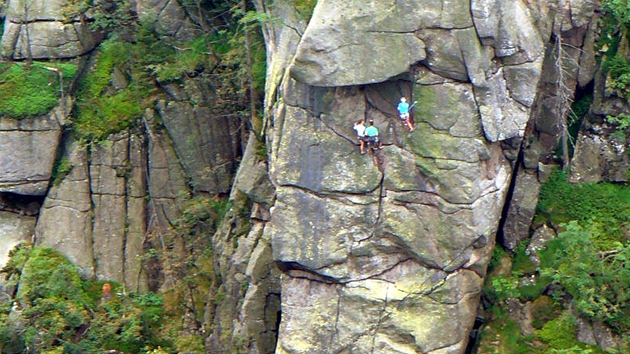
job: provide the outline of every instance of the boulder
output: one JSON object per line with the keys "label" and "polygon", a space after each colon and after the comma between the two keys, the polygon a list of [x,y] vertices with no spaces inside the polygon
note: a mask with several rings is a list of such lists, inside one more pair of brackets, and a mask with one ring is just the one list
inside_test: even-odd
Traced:
{"label": "boulder", "polygon": [[287,277],[282,280],[282,320],[276,353],[303,353],[306,347],[312,353],[349,352],[426,353],[440,350],[455,353],[464,351],[468,339],[468,334],[452,329],[471,326],[479,299],[473,295],[480,285],[480,279],[474,272],[464,271],[449,276],[442,272],[419,267],[415,262],[408,261],[401,263],[379,276],[345,284],[325,283],[302,278]]}
{"label": "boulder", "polygon": [[[414,31],[420,28],[422,23],[435,23],[441,12],[441,4],[416,0],[409,2],[402,6],[391,6],[386,2],[376,2],[362,3],[350,1],[341,2],[329,0],[318,1],[312,18],[301,39],[293,62],[290,68],[291,76],[304,83],[317,86],[334,86],[355,85],[381,82],[410,70],[410,66],[425,58],[424,42],[414,35]],[[365,58],[369,58],[369,62],[365,62]]]}
{"label": "boulder", "polygon": [[[187,4],[174,0],[135,0],[136,8],[140,18],[144,21],[153,21],[157,31],[177,38],[181,40],[189,40],[201,34],[203,25],[204,17],[208,15],[199,6]],[[189,5],[192,9],[187,9]]]}
{"label": "boulder", "polygon": [[597,182],[601,181],[618,182],[624,182],[628,180],[627,170],[629,164],[627,150],[624,137],[619,137],[606,132],[608,129],[597,124],[592,125],[588,124],[584,124],[578,136],[575,148],[574,156],[571,162],[571,167],[569,178],[570,182]]}
{"label": "boulder", "polygon": [[28,118],[20,120],[3,117],[0,117],[0,151],[11,151],[11,154],[0,154],[0,192],[9,192],[27,195],[42,196],[46,194],[49,182],[51,177],[58,146],[61,138],[61,126],[53,114],[39,117]]}
{"label": "boulder", "polygon": [[540,258],[538,252],[546,247],[547,242],[551,240],[556,237],[556,232],[551,228],[546,225],[544,225],[536,229],[531,237],[531,239],[526,249],[526,253],[529,257],[533,264],[537,267],[541,265]]}
{"label": "boulder", "polygon": [[513,193],[510,199],[503,227],[503,246],[513,251],[522,240],[529,238],[530,234],[529,232],[531,223],[535,214],[538,201],[538,195],[542,184],[538,181],[537,174],[532,171],[521,169],[517,175]]}

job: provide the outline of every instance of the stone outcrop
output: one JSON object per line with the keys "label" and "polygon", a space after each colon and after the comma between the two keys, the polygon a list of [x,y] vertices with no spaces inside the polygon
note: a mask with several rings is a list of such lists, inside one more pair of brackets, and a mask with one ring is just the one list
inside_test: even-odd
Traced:
{"label": "stone outcrop", "polygon": [[[375,352],[390,353],[465,353],[476,315],[486,270],[501,224],[504,246],[512,250],[529,235],[540,187],[553,160],[561,127],[557,41],[571,45],[567,55],[578,59],[580,64],[565,68],[562,84],[571,91],[588,85],[594,74],[593,0],[570,0],[560,8],[548,1],[492,0],[335,1],[319,0],[309,23],[299,16],[292,2],[274,2],[274,7],[257,0],[256,6],[270,15],[263,28],[268,55],[264,121],[244,142],[242,121],[217,114],[212,83],[199,78],[161,86],[162,92],[135,127],[109,137],[99,144],[82,145],[64,131],[68,112],[58,109],[46,116],[19,120],[0,119],[0,151],[13,151],[0,157],[0,192],[45,198],[38,216],[0,210],[1,256],[24,239],[60,250],[89,277],[116,280],[131,290],[166,290],[180,279],[157,264],[148,273],[141,255],[149,248],[164,247],[163,236],[175,227],[190,194],[228,195],[232,206],[212,240],[215,278],[205,301],[203,328],[197,328],[209,352],[283,353]],[[100,37],[88,29],[92,14],[67,20],[60,13],[65,1],[32,0],[25,9],[16,1],[8,2],[1,54],[8,59],[78,57],[94,49]],[[573,181],[625,181],[628,161],[625,145],[610,139],[611,126],[603,121],[606,114],[626,111],[611,91],[607,97],[597,97],[593,114],[599,118],[582,128],[572,166]],[[203,12],[174,0],[139,0],[133,9],[156,25],[157,30],[180,39],[190,39],[205,25]],[[385,147],[371,155],[360,155],[352,121],[373,119]],[[412,133],[401,125],[395,106],[402,95],[417,102],[412,113],[416,128]],[[614,340],[600,325],[585,324],[581,335],[603,346]],[[536,264],[538,251],[554,234],[543,227],[535,233],[528,252]],[[529,333],[533,332],[530,304],[511,306]],[[58,155],[71,165],[67,175],[52,182],[53,164]],[[112,74],[112,91],[123,75]],[[168,246],[182,252],[181,239]]]}
{"label": "stone outcrop", "polygon": [[87,155],[88,151],[75,145],[68,141],[65,148],[65,157],[72,167],[67,176],[51,188],[41,209],[35,234],[37,243],[41,245],[55,248],[63,254],[87,276],[94,276],[94,267],[91,220],[92,220],[89,175],[89,168]]}
{"label": "stone outcrop", "polygon": [[184,3],[174,0],[134,0],[139,16],[147,21],[152,20],[156,30],[169,36],[177,37],[179,39],[186,40],[191,39],[199,35],[203,32],[204,26],[209,26],[204,22],[208,20],[207,14],[201,9],[203,8],[194,3]]}
{"label": "stone outcrop", "polygon": [[538,175],[525,170],[517,174],[514,187],[505,218],[505,223],[502,230],[503,234],[502,244],[509,249],[514,250],[520,242],[530,237],[530,227],[535,214],[538,201],[538,196],[541,186]]}
{"label": "stone outcrop", "polygon": [[157,110],[168,133],[173,142],[180,160],[190,178],[195,191],[200,192],[228,194],[230,190],[236,168],[236,161],[241,149],[241,132],[243,128],[236,114],[224,115],[212,110],[216,100],[213,93],[216,88],[207,80],[190,80],[184,85],[169,84],[164,86],[170,96],[168,100],[161,100],[157,102]]}
{"label": "stone outcrop", "polygon": [[7,152],[11,150],[11,154],[0,153],[0,191],[16,193],[24,195],[45,195],[51,178],[57,147],[60,143],[62,128],[56,116],[52,114],[43,117],[31,118],[19,120],[4,117],[0,117],[0,151]]}
{"label": "stone outcrop", "polygon": [[30,216],[21,216],[10,212],[0,211],[0,268],[7,264],[9,251],[10,251],[18,244],[22,242],[31,242],[35,227],[36,217]]}
{"label": "stone outcrop", "polygon": [[[385,1],[360,4],[319,1],[308,27],[303,32],[277,100],[268,97],[269,145],[271,153],[270,170],[277,197],[268,226],[274,259],[285,275],[282,279],[282,314],[277,353],[369,351],[409,353],[464,352],[468,339],[441,326],[455,322],[459,328],[472,328],[482,283],[515,164],[522,164],[518,152],[530,117],[538,114],[537,94],[552,30],[585,32],[592,16],[592,3],[572,2],[560,10],[545,2],[498,1],[444,2],[417,2],[390,7]],[[528,237],[540,185],[537,174],[529,172],[516,180],[511,220],[511,246]],[[374,120],[385,147],[372,158],[359,155],[351,125],[354,119]],[[410,133],[401,127],[394,107],[403,94],[417,103],[414,115],[416,130]],[[588,81],[588,75],[574,71],[573,82]],[[539,161],[532,154],[526,164],[536,170]],[[391,40],[383,45],[378,37],[389,30]],[[566,13],[572,16],[566,24],[562,22]]]}
{"label": "stone outcrop", "polygon": [[5,12],[4,30],[1,43],[2,57],[16,60],[29,58],[34,59],[52,59],[73,58],[86,53],[95,48],[101,37],[90,29],[89,14],[78,14],[67,19],[67,0],[9,0]]}

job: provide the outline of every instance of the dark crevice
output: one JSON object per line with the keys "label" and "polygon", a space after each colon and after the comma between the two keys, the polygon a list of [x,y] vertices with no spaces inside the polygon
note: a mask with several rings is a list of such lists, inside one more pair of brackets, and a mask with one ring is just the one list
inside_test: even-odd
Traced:
{"label": "dark crevice", "polygon": [[522,147],[519,151],[518,156],[515,162],[510,182],[503,206],[499,223],[496,236],[496,243],[504,246],[505,237],[503,230],[506,222],[511,201],[513,197],[516,184],[517,176],[524,159],[524,153]]}
{"label": "dark crevice", "polygon": [[474,323],[473,327],[469,335],[469,340],[467,346],[465,350],[465,354],[472,354],[477,353],[479,346],[480,342],[479,341],[481,333],[481,330],[484,324],[484,319],[477,316]]}
{"label": "dark crevice", "polygon": [[324,283],[331,284],[338,284],[341,282],[339,280],[333,277],[316,273],[314,270],[294,261],[275,261],[275,263],[280,270],[284,273],[286,273],[295,278],[307,279]]}
{"label": "dark crevice", "polygon": [[6,192],[0,192],[0,211],[3,211],[15,213],[21,216],[34,216],[38,214],[40,208],[44,201],[45,196],[40,196],[24,195],[16,193]]}

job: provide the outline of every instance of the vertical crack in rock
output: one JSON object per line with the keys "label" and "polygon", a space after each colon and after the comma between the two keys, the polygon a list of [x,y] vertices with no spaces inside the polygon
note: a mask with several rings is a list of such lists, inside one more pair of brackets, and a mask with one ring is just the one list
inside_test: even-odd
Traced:
{"label": "vertical crack in rock", "polygon": [[379,332],[381,326],[384,321],[388,316],[387,309],[389,302],[389,295],[390,283],[388,283],[386,287],[385,296],[384,302],[381,310],[379,314],[378,320],[374,327],[372,338],[371,349],[371,353],[374,354],[376,345],[376,338]]}
{"label": "vertical crack in rock", "polygon": [[[126,281],[127,265],[127,244],[129,235],[130,223],[129,217],[130,209],[130,201],[133,196],[131,195],[131,191],[129,187],[130,180],[129,175],[129,171],[125,171],[123,176],[124,190],[124,212],[125,218],[122,233],[122,247],[121,252],[122,258],[121,263],[121,273],[123,284],[128,285]],[[130,133],[127,139],[127,146],[126,163],[129,164],[128,168],[131,169],[132,153],[132,134]]]}
{"label": "vertical crack in rock", "polygon": [[329,348],[332,348],[335,342],[335,338],[339,338],[339,331],[338,327],[341,309],[341,299],[342,297],[339,290],[339,286],[335,285],[337,292],[337,305],[335,321],[334,326],[334,331],[331,331],[331,336],[329,344]]}

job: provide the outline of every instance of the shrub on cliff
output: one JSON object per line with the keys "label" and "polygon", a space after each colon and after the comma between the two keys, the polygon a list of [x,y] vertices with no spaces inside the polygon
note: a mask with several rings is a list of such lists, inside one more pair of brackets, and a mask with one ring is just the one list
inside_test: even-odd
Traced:
{"label": "shrub on cliff", "polygon": [[18,289],[10,301],[0,306],[0,350],[4,353],[43,352],[87,353],[102,352],[109,350],[138,353],[143,352],[151,348],[168,347],[169,343],[158,339],[158,335],[164,316],[162,297],[152,293],[140,295],[126,294],[122,286],[112,283],[110,296],[102,297],[103,281],[89,281],[81,278],[77,268],[58,252],[50,248],[32,248],[26,245],[19,245],[10,255],[10,260],[2,270],[10,281],[8,285],[14,285]]}

